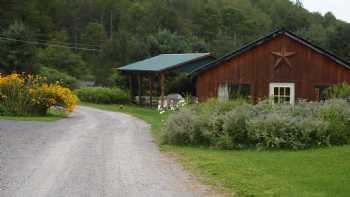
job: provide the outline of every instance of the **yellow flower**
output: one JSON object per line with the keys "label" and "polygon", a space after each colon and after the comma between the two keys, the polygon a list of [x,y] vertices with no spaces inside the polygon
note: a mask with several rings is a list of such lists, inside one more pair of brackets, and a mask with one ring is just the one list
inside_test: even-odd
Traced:
{"label": "yellow flower", "polygon": [[[33,106],[44,107],[48,108],[52,106],[58,105],[64,107],[68,112],[72,112],[76,105],[77,101],[76,97],[70,89],[63,87],[62,82],[58,81],[52,84],[48,84],[46,77],[42,77],[38,75],[30,75],[18,74],[14,73],[9,75],[4,75],[0,74],[0,93],[3,90],[9,94],[0,94],[0,98],[4,99],[9,97],[10,101],[13,92],[17,92],[18,94],[25,95],[29,94],[29,101],[31,101]],[[18,99],[16,96],[14,99]]]}

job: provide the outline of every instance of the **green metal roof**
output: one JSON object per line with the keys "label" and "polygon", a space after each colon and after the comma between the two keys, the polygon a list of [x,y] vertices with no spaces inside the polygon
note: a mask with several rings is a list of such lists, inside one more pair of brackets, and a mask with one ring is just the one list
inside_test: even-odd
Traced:
{"label": "green metal roof", "polygon": [[[180,66],[192,63],[197,60],[201,60],[204,58],[211,57],[209,53],[190,53],[186,54],[162,54],[148,59],[130,64],[122,67],[117,70],[124,71],[131,71],[152,72],[159,72],[171,69]],[[191,68],[194,65],[190,65]]]}

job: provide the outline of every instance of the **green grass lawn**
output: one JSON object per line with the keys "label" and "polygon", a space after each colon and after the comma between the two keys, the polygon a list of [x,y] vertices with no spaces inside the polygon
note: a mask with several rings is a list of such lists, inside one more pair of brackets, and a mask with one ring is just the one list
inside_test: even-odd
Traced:
{"label": "green grass lawn", "polygon": [[62,119],[66,117],[66,115],[65,113],[54,109],[50,109],[47,115],[45,116],[0,116],[0,120],[7,120],[24,121],[38,121],[51,122],[56,121]]}
{"label": "green grass lawn", "polygon": [[[161,146],[162,151],[164,151],[175,156],[189,171],[198,176],[202,182],[211,185],[215,188],[231,195],[248,196],[279,196],[302,197],[326,197],[324,196],[347,197],[350,193],[350,146],[335,147],[329,148],[308,150],[295,152],[291,151],[263,151],[261,152],[253,150],[235,151],[227,151],[204,148],[192,147],[168,146]],[[133,106],[125,106],[121,108],[117,105],[88,105],[106,110],[122,112],[127,113],[144,120],[152,125],[153,134],[159,143],[159,131],[162,124],[162,120],[166,119],[167,115],[160,115],[157,111]]]}

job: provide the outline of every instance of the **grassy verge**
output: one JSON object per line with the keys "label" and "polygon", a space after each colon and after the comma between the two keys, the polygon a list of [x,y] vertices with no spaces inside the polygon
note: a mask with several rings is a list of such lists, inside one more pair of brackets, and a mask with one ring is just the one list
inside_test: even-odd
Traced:
{"label": "grassy verge", "polygon": [[62,119],[66,117],[66,115],[65,113],[54,109],[50,109],[47,115],[45,116],[0,116],[0,120],[7,120],[24,121],[38,121],[51,122],[56,121]]}
{"label": "grassy verge", "polygon": [[251,150],[239,151],[231,151],[213,150],[200,148],[182,147],[171,146],[164,149],[168,151],[178,154],[182,164],[193,173],[200,176],[201,180],[208,184],[213,185],[217,188],[221,188],[232,193],[235,191],[243,196],[306,196],[304,197],[333,196],[344,197],[349,195],[350,191],[350,157],[350,146],[338,147],[323,149],[301,151],[297,152],[281,151],[274,151],[260,152]]}
{"label": "grassy verge", "polygon": [[[253,150],[235,151],[231,151],[215,150],[206,148],[171,146],[161,146],[162,150],[168,153],[174,154],[183,165],[190,171],[199,177],[202,182],[213,186],[218,189],[233,195],[236,194],[243,196],[291,196],[312,197],[335,196],[337,197],[348,196],[350,192],[350,150],[350,146],[335,147],[331,148],[307,150],[295,152],[291,151],[269,151],[261,152]],[[134,106],[128,106],[120,107],[116,105],[88,105],[90,106],[105,110],[122,112],[127,113],[144,120],[152,125],[153,134],[159,143],[159,132],[162,122],[168,115],[161,115],[154,110],[141,108]]]}

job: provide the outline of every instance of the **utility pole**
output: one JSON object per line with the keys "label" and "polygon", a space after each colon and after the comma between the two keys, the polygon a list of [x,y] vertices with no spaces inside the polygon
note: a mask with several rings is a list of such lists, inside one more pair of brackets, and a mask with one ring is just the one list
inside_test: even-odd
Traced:
{"label": "utility pole", "polygon": [[301,0],[296,0],[296,5],[299,7],[303,7],[303,2],[302,4]]}
{"label": "utility pole", "polygon": [[100,24],[104,25],[104,15],[105,13],[103,9],[101,16],[100,14]]}
{"label": "utility pole", "polygon": [[114,39],[113,38],[113,10],[111,10],[110,13],[110,40]]}
{"label": "utility pole", "polygon": [[74,46],[76,49],[78,46],[78,31],[77,33],[78,29],[77,26],[78,20],[75,16],[74,18],[73,23],[73,32]]}

